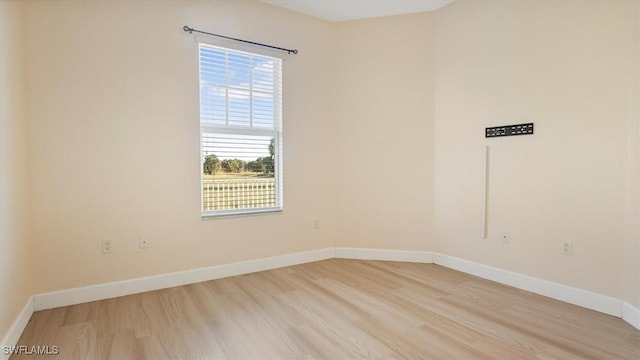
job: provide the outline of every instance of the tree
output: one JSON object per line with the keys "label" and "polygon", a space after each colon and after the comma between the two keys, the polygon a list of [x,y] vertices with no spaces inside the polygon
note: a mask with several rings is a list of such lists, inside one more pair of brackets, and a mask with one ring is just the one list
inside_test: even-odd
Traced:
{"label": "tree", "polygon": [[263,172],[263,158],[261,157],[253,161],[250,161],[247,165],[247,169],[252,172]]}
{"label": "tree", "polygon": [[205,160],[203,164],[203,170],[204,174],[211,175],[215,175],[216,171],[220,170],[220,162],[216,155],[212,154],[205,156]]}
{"label": "tree", "polygon": [[262,172],[266,175],[271,174],[274,172],[274,162],[273,157],[264,157],[259,159],[263,160],[261,162],[261,168]]}
{"label": "tree", "polygon": [[268,147],[271,159],[273,160],[275,156],[275,138],[272,138],[270,142],[269,147]]}
{"label": "tree", "polygon": [[221,162],[222,167],[225,172],[233,173],[237,173],[244,172],[247,166],[246,162],[242,160],[238,159],[226,159]]}
{"label": "tree", "polygon": [[260,157],[253,161],[250,161],[247,165],[247,170],[254,172],[260,172],[266,175],[273,173],[274,169],[272,157],[266,156],[264,157]]}

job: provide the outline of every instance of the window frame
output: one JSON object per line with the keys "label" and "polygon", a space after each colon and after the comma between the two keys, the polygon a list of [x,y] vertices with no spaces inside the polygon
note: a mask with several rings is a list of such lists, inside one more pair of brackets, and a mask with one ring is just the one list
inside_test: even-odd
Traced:
{"label": "window frame", "polygon": [[[198,63],[199,123],[200,145],[199,149],[200,157],[200,211],[202,219],[235,216],[240,216],[275,213],[281,213],[284,209],[283,145],[283,122],[282,99],[283,88],[282,83],[282,59],[277,57],[254,52],[246,51],[199,41],[198,46]],[[205,211],[204,186],[204,173],[203,168],[205,156],[203,145],[204,134],[227,134],[245,136],[268,136],[274,138],[274,145],[275,149],[274,158],[275,199],[276,205],[267,207],[234,209],[230,210],[213,210]],[[202,80],[202,71],[201,50],[203,46],[226,52],[272,59],[274,68],[273,115],[273,127],[253,127],[253,119],[249,121],[249,126],[228,125],[228,112],[227,115],[227,125],[223,125],[204,122],[202,114],[203,105],[202,96],[203,85]],[[224,89],[234,89],[227,84]],[[228,98],[225,103],[228,110]]]}

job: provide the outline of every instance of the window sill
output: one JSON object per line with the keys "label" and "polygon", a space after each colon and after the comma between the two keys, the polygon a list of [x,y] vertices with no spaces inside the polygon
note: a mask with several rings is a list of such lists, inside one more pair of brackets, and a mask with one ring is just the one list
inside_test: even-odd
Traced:
{"label": "window sill", "polygon": [[249,216],[260,215],[279,214],[283,212],[283,208],[266,208],[262,209],[240,210],[235,210],[219,212],[205,212],[201,213],[201,220],[222,219],[240,217],[245,217]]}

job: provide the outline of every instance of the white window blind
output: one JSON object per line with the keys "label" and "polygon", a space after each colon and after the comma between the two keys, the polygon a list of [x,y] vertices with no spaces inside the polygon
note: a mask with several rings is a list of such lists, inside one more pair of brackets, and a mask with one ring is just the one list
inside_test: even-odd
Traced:
{"label": "white window blind", "polygon": [[199,44],[200,80],[201,167],[202,173],[202,204],[201,211],[203,216],[230,215],[283,210],[282,162],[281,59],[208,45]]}

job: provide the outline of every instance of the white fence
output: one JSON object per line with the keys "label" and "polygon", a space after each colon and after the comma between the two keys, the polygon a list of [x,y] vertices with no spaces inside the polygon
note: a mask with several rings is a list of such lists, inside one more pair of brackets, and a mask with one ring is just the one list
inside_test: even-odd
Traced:
{"label": "white fence", "polygon": [[227,179],[203,180],[203,211],[215,211],[254,208],[271,207],[276,206],[276,197],[275,178],[242,178],[238,179]]}

